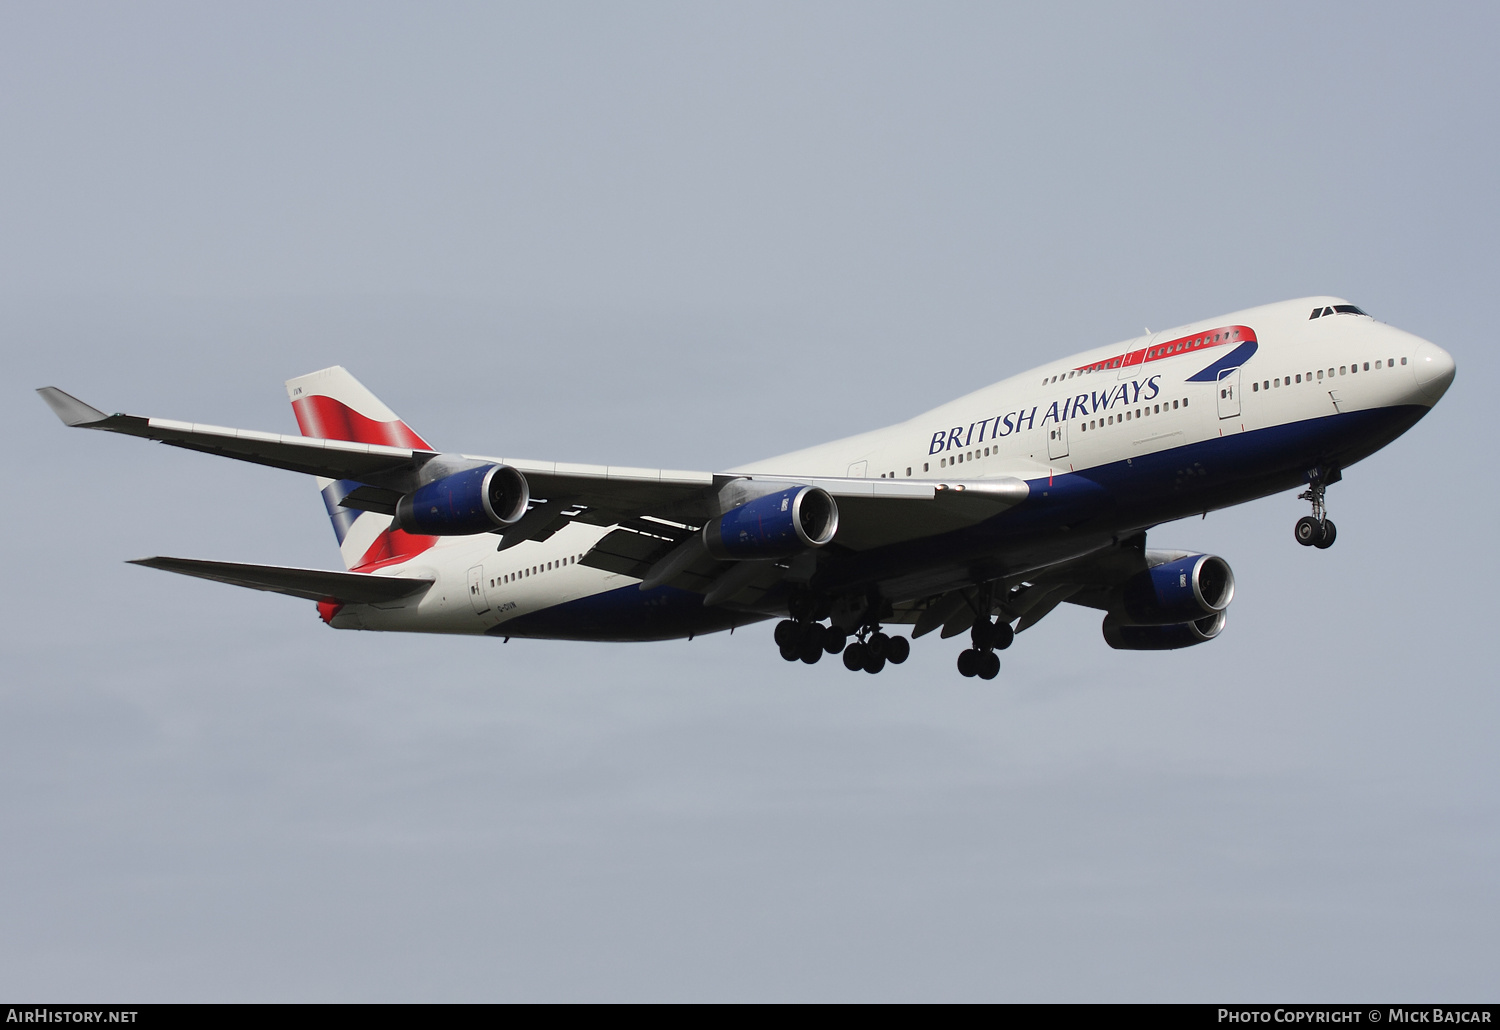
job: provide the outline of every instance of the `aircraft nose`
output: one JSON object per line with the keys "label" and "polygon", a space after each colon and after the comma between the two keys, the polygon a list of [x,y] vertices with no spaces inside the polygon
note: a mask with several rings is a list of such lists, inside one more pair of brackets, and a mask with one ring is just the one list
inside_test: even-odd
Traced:
{"label": "aircraft nose", "polygon": [[1414,370],[1416,381],[1423,394],[1434,405],[1443,395],[1452,383],[1456,369],[1454,360],[1449,353],[1431,342],[1423,341],[1417,348],[1414,356],[1415,366]]}

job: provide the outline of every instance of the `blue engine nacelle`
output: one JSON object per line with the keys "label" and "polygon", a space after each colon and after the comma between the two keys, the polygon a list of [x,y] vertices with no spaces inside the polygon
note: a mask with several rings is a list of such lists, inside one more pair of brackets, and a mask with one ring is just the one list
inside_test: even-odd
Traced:
{"label": "blue engine nacelle", "polygon": [[1214,638],[1223,630],[1227,620],[1226,614],[1221,611],[1197,620],[1174,625],[1130,625],[1119,622],[1113,614],[1107,615],[1102,626],[1103,636],[1111,648],[1124,650],[1166,650],[1192,646]]}
{"label": "blue engine nacelle", "polygon": [[1191,555],[1155,566],[1127,580],[1120,589],[1118,603],[1111,606],[1111,615],[1121,625],[1152,626],[1174,626],[1197,621],[1224,611],[1234,596],[1234,579],[1231,569],[1223,559],[1210,555]]}
{"label": "blue engine nacelle", "polygon": [[529,501],[529,487],[525,478],[519,471],[504,465],[489,465],[456,473],[427,484],[400,499],[396,508],[395,525],[409,533],[427,535],[466,535],[487,532],[515,523],[525,514]]}
{"label": "blue engine nacelle", "polygon": [[808,548],[822,547],[833,539],[838,523],[837,507],[831,495],[819,488],[798,486],[757,498],[730,511],[703,526],[702,537],[709,552],[716,558],[730,560],[785,558]]}

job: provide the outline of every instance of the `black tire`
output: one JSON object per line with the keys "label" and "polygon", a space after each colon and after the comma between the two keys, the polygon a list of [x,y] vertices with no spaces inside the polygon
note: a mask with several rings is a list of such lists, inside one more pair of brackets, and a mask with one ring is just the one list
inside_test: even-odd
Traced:
{"label": "black tire", "polygon": [[910,655],[910,642],[908,638],[900,636],[893,636],[889,640],[886,657],[889,662],[896,665],[904,663]]}
{"label": "black tire", "polygon": [[780,645],[779,652],[782,658],[787,661],[797,661],[800,657],[800,648],[796,643]]}
{"label": "black tire", "polygon": [[1330,520],[1325,519],[1322,524],[1322,531],[1320,537],[1313,545],[1320,549],[1326,549],[1332,546],[1336,539],[1337,532],[1335,524]]}
{"label": "black tire", "polygon": [[997,650],[1005,650],[1011,646],[1015,638],[1015,633],[1008,622],[1001,621],[994,625],[992,632],[992,646]]}
{"label": "black tire", "polygon": [[873,655],[877,656],[883,659],[885,658],[890,641],[889,637],[882,633],[876,632],[866,639],[866,644],[867,650]]}
{"label": "black tire", "polygon": [[847,645],[843,652],[843,663],[849,671],[858,671],[864,667],[865,657],[865,647],[858,642]]}
{"label": "black tire", "polygon": [[1294,528],[1294,537],[1301,546],[1314,546],[1321,538],[1323,530],[1319,522],[1311,516],[1304,516],[1297,521]]}
{"label": "black tire", "polygon": [[876,655],[867,648],[863,667],[866,672],[873,675],[882,671],[886,665],[886,658],[882,655]]}
{"label": "black tire", "polygon": [[1001,665],[1000,658],[992,651],[982,654],[979,662],[978,675],[982,680],[993,680],[998,676]]}
{"label": "black tire", "polygon": [[822,645],[827,654],[837,655],[843,652],[848,641],[848,633],[835,626],[824,628],[822,640]]}
{"label": "black tire", "polygon": [[957,667],[960,674],[967,678],[975,676],[978,670],[980,652],[970,649],[966,649],[959,653],[957,661]]}
{"label": "black tire", "polygon": [[796,643],[800,638],[801,629],[800,624],[789,619],[778,622],[774,632],[774,639],[778,647]]}
{"label": "black tire", "polygon": [[983,651],[991,646],[991,639],[992,627],[988,619],[980,619],[974,623],[970,630],[972,647],[977,650]]}
{"label": "black tire", "polygon": [[815,664],[820,660],[824,653],[820,640],[810,638],[802,644],[799,657],[806,664],[810,665]]}

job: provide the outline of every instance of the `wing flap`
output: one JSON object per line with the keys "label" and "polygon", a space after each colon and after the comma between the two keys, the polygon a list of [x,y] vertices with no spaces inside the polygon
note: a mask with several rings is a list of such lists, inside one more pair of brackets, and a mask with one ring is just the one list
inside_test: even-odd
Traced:
{"label": "wing flap", "polygon": [[603,537],[585,555],[579,564],[634,578],[643,578],[653,564],[673,548],[672,542],[624,529],[618,529]]}
{"label": "wing flap", "polygon": [[133,564],[247,588],[279,593],[316,601],[332,600],[348,603],[377,603],[394,601],[426,589],[434,581],[424,578],[384,576],[357,573],[156,556],[133,560]]}

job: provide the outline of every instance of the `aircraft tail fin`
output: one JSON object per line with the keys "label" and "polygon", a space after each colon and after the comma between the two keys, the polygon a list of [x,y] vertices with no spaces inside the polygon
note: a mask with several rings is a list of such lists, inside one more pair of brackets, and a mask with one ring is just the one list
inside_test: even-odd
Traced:
{"label": "aircraft tail fin", "polygon": [[288,380],[286,386],[303,437],[339,440],[427,450],[433,449],[373,393],[341,366],[334,366]]}
{"label": "aircraft tail fin", "polygon": [[[334,366],[288,380],[285,386],[303,437],[431,450],[430,445],[343,367]],[[365,571],[406,560],[432,547],[437,538],[411,535],[393,527],[390,515],[343,507],[340,502],[361,484],[355,480],[317,479],[347,569]]]}

